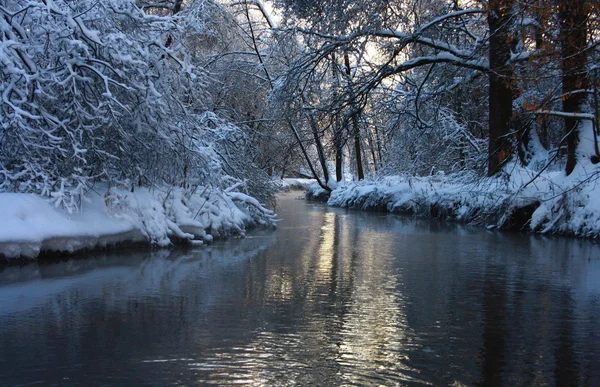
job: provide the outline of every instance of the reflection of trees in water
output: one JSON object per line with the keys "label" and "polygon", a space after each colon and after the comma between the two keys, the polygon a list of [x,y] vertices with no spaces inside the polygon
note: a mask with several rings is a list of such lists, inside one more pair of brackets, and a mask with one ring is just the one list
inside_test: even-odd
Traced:
{"label": "reflection of trees in water", "polygon": [[[228,287],[231,283],[243,285],[239,265],[243,265],[271,242],[267,237],[259,240],[232,241],[201,249],[95,253],[88,258],[47,264],[42,262],[19,267],[6,268],[0,275],[1,287],[0,297],[10,297],[17,301],[11,304],[4,302],[0,311],[0,378],[6,381],[12,369],[22,370],[23,374],[15,376],[15,382],[30,379],[59,383],[63,375],[68,375],[72,384],[89,380],[110,380],[113,374],[154,383],[167,376],[142,361],[164,357],[184,351],[202,351],[219,333],[212,335],[220,327],[202,324],[217,315],[233,316],[237,307],[222,308],[222,300],[242,294],[242,290]],[[182,372],[190,376],[184,367]]]}
{"label": "reflection of trees in water", "polygon": [[487,261],[483,284],[482,311],[483,335],[483,342],[479,357],[482,364],[481,381],[477,384],[485,386],[501,386],[506,383],[503,379],[503,369],[506,363],[506,349],[505,340],[508,333],[505,319],[507,314],[506,305],[506,288],[504,268],[502,264],[496,264],[489,262],[490,258],[489,256],[485,258]]}
{"label": "reflection of trees in water", "polygon": [[[578,248],[579,241],[529,238],[529,244],[515,242],[519,238],[508,236],[499,237],[491,244],[485,267],[485,279],[482,292],[483,345],[480,354],[482,385],[582,385],[586,378],[593,378],[590,369],[598,367],[598,360],[585,359],[584,354],[599,353],[598,342],[592,349],[586,336],[592,331],[598,331],[598,321],[584,316],[578,316],[576,310],[583,311],[592,309],[590,294],[581,290],[585,285],[585,273],[587,266],[584,260],[574,259],[573,254],[583,253],[588,254],[590,250],[582,251]],[[596,367],[589,367],[594,362]]]}
{"label": "reflection of trees in water", "polygon": [[[414,376],[413,370],[421,370],[424,379],[440,383],[493,384],[551,384],[569,379],[576,381],[593,376],[597,357],[582,359],[581,352],[598,354],[598,344],[591,344],[581,333],[598,330],[598,319],[574,317],[574,310],[593,310],[587,291],[573,303],[566,302],[585,285],[586,263],[568,258],[569,254],[590,255],[599,250],[574,241],[523,237],[517,234],[480,233],[458,228],[437,230],[439,234],[432,236],[420,226],[384,217],[375,220],[373,215],[356,215],[337,210],[315,216],[312,222],[310,242],[303,247],[298,259],[306,263],[285,270],[286,277],[295,282],[289,288],[297,290],[291,299],[289,291],[272,296],[297,311],[293,325],[294,345],[301,349],[286,354],[300,363],[315,368],[313,380],[337,383],[360,380],[362,374],[391,382],[393,378]],[[406,234],[390,232],[399,222]],[[275,283],[280,280],[274,274],[268,281]],[[299,368],[294,375],[307,377]],[[269,338],[274,346],[276,339],[272,334]],[[311,356],[317,357],[320,361],[315,365]]]}
{"label": "reflection of trees in water", "polygon": [[[410,380],[446,384],[498,384],[533,385],[561,383],[599,384],[600,356],[600,289],[587,261],[572,258],[597,254],[599,247],[574,241],[525,238],[516,234],[483,233],[386,216],[310,207],[298,200],[287,215],[288,202],[281,209],[286,220],[275,234],[263,234],[191,251],[142,251],[125,255],[108,253],[79,260],[5,268],[0,274],[1,288],[25,295],[20,302],[0,302],[0,377],[17,363],[27,364],[35,356],[48,367],[32,371],[32,380],[55,380],[66,373],[74,384],[114,373],[125,380],[201,382],[225,383],[234,381],[257,385],[273,385],[295,380],[299,385],[380,384],[403,384]],[[58,363],[70,371],[54,371]]]}
{"label": "reflection of trees in water", "polygon": [[[417,373],[406,364],[409,352],[418,348],[418,344],[411,344],[412,335],[406,321],[405,314],[404,296],[400,285],[401,275],[394,266],[394,235],[389,233],[381,234],[368,229],[359,231],[355,226],[353,239],[359,242],[353,245],[351,256],[356,266],[349,310],[344,323],[342,335],[343,339],[340,361],[350,365],[346,381],[351,382],[359,374],[367,375],[371,369],[373,379],[381,378],[389,383],[395,383],[413,380]],[[369,378],[363,381],[368,384]]]}
{"label": "reflection of trees in water", "polygon": [[[412,371],[403,364],[406,354],[404,346],[407,342],[406,325],[402,312],[402,301],[398,292],[398,275],[393,266],[393,234],[379,235],[340,210],[309,214],[311,227],[306,231],[308,243],[293,246],[293,242],[280,246],[283,250],[296,255],[297,259],[272,262],[273,267],[260,268],[267,273],[265,284],[267,304],[276,310],[277,321],[268,320],[265,330],[247,348],[260,348],[265,353],[278,353],[282,333],[292,343],[281,358],[271,358],[268,365],[261,370],[262,379],[274,383],[278,376],[277,370],[286,370],[286,380],[294,380],[300,384],[337,385],[348,382],[379,383],[384,384],[410,380]],[[287,327],[283,332],[277,329],[279,325]],[[289,288],[296,290],[290,295]],[[286,281],[294,281],[290,286]]]}
{"label": "reflection of trees in water", "polygon": [[556,385],[560,386],[581,385],[579,360],[577,358],[576,349],[574,343],[574,326],[573,301],[568,290],[562,292],[558,295],[557,306],[561,314],[556,331],[558,338],[558,342],[554,351],[555,362],[554,375]]}

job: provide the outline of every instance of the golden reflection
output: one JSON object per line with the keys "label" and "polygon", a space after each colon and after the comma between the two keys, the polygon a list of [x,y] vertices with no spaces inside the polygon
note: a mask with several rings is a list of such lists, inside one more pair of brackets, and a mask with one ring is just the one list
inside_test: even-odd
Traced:
{"label": "golden reflection", "polygon": [[[275,271],[267,271],[265,280],[266,294],[267,301],[277,301],[290,300],[293,296],[292,290],[296,287],[308,283],[311,269],[315,267],[315,260],[319,256],[318,252],[321,238],[320,235],[322,231],[320,227],[311,227],[307,229],[300,227],[299,229],[305,230],[308,234],[305,240],[305,244],[301,248],[301,252],[294,263],[298,267],[291,273],[289,269],[284,266]],[[323,224],[325,215],[321,212],[313,212],[309,214],[311,225]],[[285,244],[280,246],[280,252],[281,256],[285,256],[295,251]]]}
{"label": "golden reflection", "polygon": [[334,256],[335,252],[336,212],[326,212],[324,218],[324,223],[321,229],[321,235],[319,249],[319,253],[317,265],[317,281],[331,281]]}
{"label": "golden reflection", "polygon": [[[411,345],[406,318],[404,300],[400,292],[399,273],[395,273],[393,265],[395,240],[393,234],[369,231],[362,231],[356,240],[350,241],[353,245],[353,249],[360,249],[360,262],[357,263],[354,275],[354,286],[349,312],[344,320],[342,342],[338,361],[343,364],[350,363],[360,367],[370,368],[376,365],[379,369],[388,371],[411,370],[405,364],[408,350]],[[352,379],[354,375],[347,375],[347,379]]]}
{"label": "golden reflection", "polygon": [[[362,228],[350,218],[331,210],[311,216],[311,226],[302,242],[295,245],[299,253],[297,258],[280,267],[275,261],[273,271],[267,269],[265,281],[267,302],[271,312],[278,309],[283,313],[276,321],[271,321],[244,346],[236,349],[233,356],[215,359],[219,366],[204,370],[210,372],[209,382],[225,382],[222,372],[234,372],[225,367],[236,365],[235,381],[254,386],[270,385],[284,377],[288,384],[317,385],[371,384],[377,380],[390,378],[394,383],[423,382],[410,377],[419,373],[407,365],[408,354],[416,348],[406,318],[406,305],[402,292],[402,274],[394,262],[399,243],[394,234]],[[289,254],[293,250],[291,246],[281,245],[282,252]],[[282,317],[285,326],[293,326],[293,330],[281,331]]]}
{"label": "golden reflection", "polygon": [[282,270],[273,275],[270,276],[266,282],[266,289],[268,296],[269,300],[279,300],[283,301],[287,300],[291,300],[293,295],[292,291],[294,282],[293,281],[293,277],[286,268],[282,268]]}

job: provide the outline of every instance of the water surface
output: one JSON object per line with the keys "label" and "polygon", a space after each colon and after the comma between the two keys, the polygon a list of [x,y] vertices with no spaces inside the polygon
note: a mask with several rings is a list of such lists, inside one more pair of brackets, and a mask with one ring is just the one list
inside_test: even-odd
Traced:
{"label": "water surface", "polygon": [[334,209],[297,199],[296,193],[281,198],[277,211],[284,220],[277,231],[253,231],[248,238],[216,243],[208,248],[90,253],[76,259],[0,267],[0,385],[249,385],[254,386],[423,385],[600,385],[600,246],[588,241],[493,232],[404,218],[391,215]]}

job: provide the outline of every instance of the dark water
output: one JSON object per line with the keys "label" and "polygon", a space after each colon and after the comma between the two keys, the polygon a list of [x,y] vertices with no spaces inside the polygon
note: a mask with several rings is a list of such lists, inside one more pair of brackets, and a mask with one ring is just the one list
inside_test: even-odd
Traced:
{"label": "dark water", "polygon": [[90,254],[76,260],[0,268],[0,385],[197,385],[210,384],[327,386],[348,385],[390,386],[412,384],[458,385],[600,385],[600,246],[590,242],[499,233],[404,219],[399,217],[331,209],[287,196],[280,201],[278,212],[285,219],[277,232],[254,232],[246,239],[217,243],[208,249]]}

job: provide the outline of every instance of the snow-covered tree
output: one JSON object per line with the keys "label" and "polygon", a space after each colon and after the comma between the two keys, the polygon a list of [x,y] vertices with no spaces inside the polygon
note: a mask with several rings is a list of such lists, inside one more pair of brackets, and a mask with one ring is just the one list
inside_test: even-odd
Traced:
{"label": "snow-covered tree", "polygon": [[51,197],[71,210],[76,209],[82,196],[94,183],[99,181],[134,185],[166,184],[188,186],[201,182],[218,184],[223,175],[237,173],[226,165],[240,164],[246,167],[234,177],[243,178],[254,166],[246,161],[251,148],[243,139],[248,136],[238,127],[211,113],[214,97],[211,93],[214,80],[187,48],[191,42],[206,40],[212,35],[208,21],[215,4],[201,0],[185,2],[150,2],[129,0],[82,1],[52,0],[2,0],[0,4],[0,93],[0,190],[36,193]]}
{"label": "snow-covered tree", "polygon": [[[432,167],[445,169],[450,165],[470,168],[481,163],[472,157],[474,152],[482,152],[487,162],[487,175],[494,175],[517,156],[525,164],[534,159],[534,149],[560,156],[564,144],[567,149],[567,174],[573,169],[577,155],[577,122],[595,118],[585,111],[585,103],[595,94],[586,87],[593,67],[589,55],[596,52],[597,33],[590,25],[597,19],[599,6],[595,0],[572,3],[549,0],[479,0],[458,2],[446,0],[343,1],[278,0],[278,4],[290,18],[290,32],[296,32],[307,50],[291,67],[282,90],[294,98],[306,90],[318,90],[319,96],[313,109],[335,115],[347,113],[358,106],[363,113],[388,117],[388,135],[398,140],[390,151],[408,155],[406,168],[414,167],[418,157],[431,161],[437,159]],[[351,82],[336,83],[331,70],[335,65],[334,58],[350,58]],[[450,147],[447,128],[459,125],[462,130],[456,130]],[[372,130],[362,127],[362,148]],[[420,137],[427,138],[415,149]],[[481,147],[482,138],[489,143]],[[536,145],[545,144],[548,150]]]}

